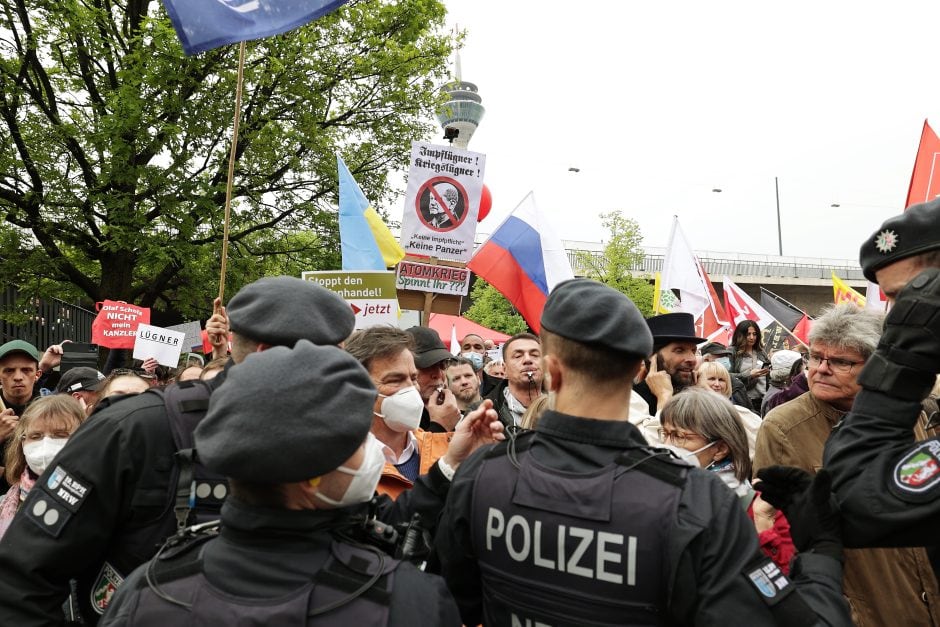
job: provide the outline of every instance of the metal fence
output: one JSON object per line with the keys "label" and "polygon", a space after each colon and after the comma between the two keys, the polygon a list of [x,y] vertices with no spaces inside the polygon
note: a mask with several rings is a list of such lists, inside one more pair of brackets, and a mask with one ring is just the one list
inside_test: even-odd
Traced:
{"label": "metal fence", "polygon": [[[833,271],[843,280],[865,280],[862,271],[858,266],[830,265],[822,263],[802,263],[784,258],[778,261],[772,258],[754,259],[726,259],[702,257],[700,260],[713,280],[720,280],[721,276],[781,277],[785,278],[830,280]],[[639,273],[654,273],[662,270],[665,255],[657,254],[646,254],[641,264],[630,270]],[[597,251],[582,251],[568,250],[568,258],[576,275],[583,275],[584,268],[579,256],[586,253],[596,257],[602,257],[604,253]]]}
{"label": "metal fence", "polygon": [[3,343],[16,339],[24,340],[34,345],[41,352],[50,345],[61,343],[64,339],[87,343],[91,341],[91,327],[96,313],[57,299],[45,299],[33,298],[21,300],[15,288],[9,287],[0,292],[0,311],[15,313],[19,322],[25,318],[25,322],[18,324],[0,320],[0,339]]}

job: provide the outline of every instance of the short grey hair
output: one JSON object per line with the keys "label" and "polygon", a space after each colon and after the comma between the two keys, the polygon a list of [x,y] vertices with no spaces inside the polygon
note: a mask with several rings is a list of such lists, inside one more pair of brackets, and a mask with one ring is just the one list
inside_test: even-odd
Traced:
{"label": "short grey hair", "polygon": [[852,303],[841,303],[825,309],[824,314],[812,321],[809,336],[810,345],[817,342],[841,349],[855,350],[866,359],[875,351],[883,330],[884,315],[871,310],[863,309]]}

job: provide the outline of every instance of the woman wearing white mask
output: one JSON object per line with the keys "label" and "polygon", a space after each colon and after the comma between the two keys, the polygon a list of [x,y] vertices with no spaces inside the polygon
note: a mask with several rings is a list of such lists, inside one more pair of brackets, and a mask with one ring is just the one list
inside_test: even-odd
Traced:
{"label": "woman wearing white mask", "polygon": [[785,573],[789,573],[789,563],[795,552],[789,529],[789,524],[783,514],[761,499],[750,485],[751,461],[748,452],[747,435],[740,419],[730,401],[709,390],[694,386],[674,396],[662,410],[660,436],[666,444],[688,451],[683,457],[694,465],[716,473],[740,498],[757,531],[761,548]]}
{"label": "woman wearing white mask", "polygon": [[0,538],[4,535],[14,515],[39,476],[43,473],[74,431],[85,418],[83,408],[75,398],[64,393],[35,399],[27,408],[19,420],[5,451],[5,477],[11,487],[0,503]]}

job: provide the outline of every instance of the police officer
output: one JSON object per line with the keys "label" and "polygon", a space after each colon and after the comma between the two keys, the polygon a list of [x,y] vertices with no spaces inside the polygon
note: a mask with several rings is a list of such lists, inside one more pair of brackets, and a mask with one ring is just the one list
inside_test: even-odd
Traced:
{"label": "police officer", "polygon": [[[848,546],[936,546],[940,514],[940,439],[934,437],[914,444],[911,433],[921,414],[922,400],[929,396],[940,367],[940,199],[913,207],[888,220],[862,245],[860,259],[867,279],[877,281],[894,305],[886,317],[885,329],[876,352],[857,376],[861,388],[850,411],[829,438],[823,461],[833,477],[833,488],[843,512],[845,540]],[[931,427],[938,422],[936,399],[924,406],[932,406]],[[940,573],[934,557],[934,572]]]}
{"label": "police officer", "polygon": [[652,352],[653,338],[639,311],[626,296],[597,282],[577,279],[560,283],[548,298],[542,316],[543,368],[555,407],[544,414],[534,431],[476,453],[462,465],[451,488],[436,541],[443,572],[466,625],[635,625],[674,624],[720,625],[814,624],[848,624],[849,617],[840,593],[841,573],[838,542],[798,557],[793,567],[796,581],[814,581],[813,596],[805,601],[786,577],[760,553],[754,529],[733,493],[716,476],[675,460],[667,450],[648,448],[641,434],[627,421],[631,383],[645,357]]}
{"label": "police officer", "polygon": [[[118,591],[100,624],[138,626],[264,624],[319,625],[460,625],[457,609],[440,576],[423,573],[410,563],[397,560],[364,542],[361,523],[385,462],[379,443],[369,434],[376,391],[367,372],[352,356],[335,347],[318,347],[302,339],[293,348],[277,347],[248,357],[213,394],[207,416],[196,430],[196,445],[204,464],[229,478],[232,494],[223,506],[221,535],[199,534],[163,549],[153,561],[136,569]],[[280,393],[265,401],[271,387],[277,387]]]}
{"label": "police officer", "polygon": [[[168,411],[164,396],[153,391],[104,404],[82,425],[36,484],[0,544],[0,625],[52,625],[61,622],[63,602],[69,594],[69,579],[77,579],[78,597],[85,622],[93,625],[106,608],[110,597],[132,570],[150,558],[166,538],[187,522],[185,492],[190,483],[179,479],[183,467],[174,438],[181,433],[189,438],[207,408],[208,394],[190,401],[183,416]],[[232,359],[237,365],[252,353],[277,345],[292,346],[302,338],[322,345],[341,343],[352,332],[355,318],[347,303],[334,293],[308,281],[287,277],[266,277],[244,287],[230,300],[227,315],[233,334]],[[416,485],[407,499],[382,513],[392,523],[418,510],[432,520],[441,509],[450,481],[437,464]],[[225,494],[224,483],[216,483],[204,491],[197,487],[194,499],[204,500],[206,517],[217,511]],[[224,373],[209,382],[191,382],[167,387],[166,397],[195,384],[218,387],[224,380]],[[271,401],[281,392],[276,384],[264,392],[264,401]],[[457,462],[470,451],[469,447],[458,450]],[[178,503],[180,494],[184,494],[182,509]]]}

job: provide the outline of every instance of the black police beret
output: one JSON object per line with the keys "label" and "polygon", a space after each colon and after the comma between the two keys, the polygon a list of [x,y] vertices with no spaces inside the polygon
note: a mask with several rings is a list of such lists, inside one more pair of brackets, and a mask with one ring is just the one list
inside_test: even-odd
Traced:
{"label": "black police beret", "polygon": [[864,275],[869,281],[876,282],[875,272],[899,260],[940,248],[940,198],[929,202],[911,206],[906,211],[890,218],[862,244],[860,251],[860,262]]}
{"label": "black police beret", "polygon": [[314,282],[286,276],[262,278],[243,287],[231,300],[226,308],[232,330],[250,339],[274,345],[291,346],[299,339],[306,339],[318,345],[335,345],[347,339],[354,329],[355,317],[350,306],[342,297]]}
{"label": "black police beret", "polygon": [[565,338],[582,344],[595,345],[627,354],[645,357],[652,353],[652,337],[642,316],[633,302],[622,293],[597,281],[586,279],[571,279],[558,284],[548,297],[541,318],[541,328]]}
{"label": "black police beret", "polygon": [[372,423],[372,414],[377,392],[365,368],[353,357],[337,347],[316,345],[301,339],[293,348],[279,346],[251,354],[241,363],[230,368],[222,385],[212,393],[207,414],[195,430],[195,443],[199,458],[207,467],[230,478],[261,483],[289,483],[317,477],[333,470],[349,458],[364,441]]}

